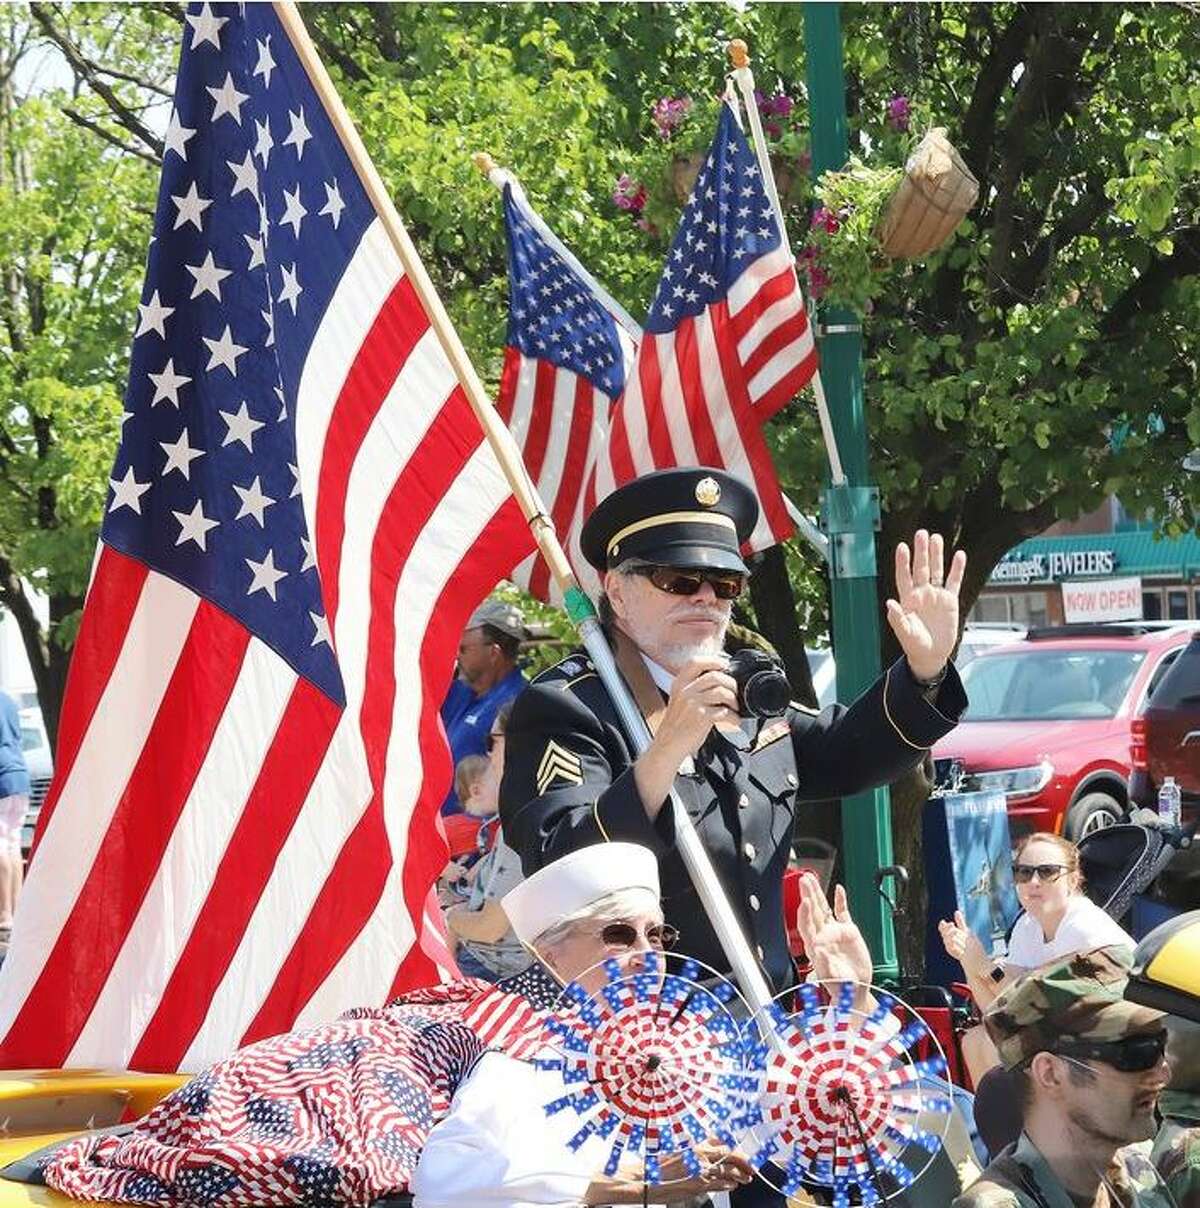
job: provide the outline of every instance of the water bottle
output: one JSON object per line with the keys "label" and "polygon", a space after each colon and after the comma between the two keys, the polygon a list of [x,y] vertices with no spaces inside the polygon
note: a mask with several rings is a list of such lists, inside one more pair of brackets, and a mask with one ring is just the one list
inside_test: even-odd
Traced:
{"label": "water bottle", "polygon": [[1178,827],[1181,822],[1181,789],[1173,776],[1167,776],[1164,781],[1158,793],[1157,804],[1159,817],[1166,826]]}

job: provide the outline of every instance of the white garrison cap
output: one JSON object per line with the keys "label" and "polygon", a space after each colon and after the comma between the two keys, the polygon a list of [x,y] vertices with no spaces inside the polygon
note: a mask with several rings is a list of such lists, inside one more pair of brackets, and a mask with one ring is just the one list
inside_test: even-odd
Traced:
{"label": "white garrison cap", "polygon": [[502,898],[501,904],[518,939],[527,945],[550,927],[609,894],[626,889],[643,888],[659,899],[660,891],[657,858],[647,847],[625,842],[609,842],[578,849],[544,867],[520,883]]}

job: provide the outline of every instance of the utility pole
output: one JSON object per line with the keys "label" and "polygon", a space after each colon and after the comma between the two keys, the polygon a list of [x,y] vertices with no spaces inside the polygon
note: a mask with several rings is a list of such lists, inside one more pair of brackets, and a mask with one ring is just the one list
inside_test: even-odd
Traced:
{"label": "utility pole", "polygon": [[[846,309],[821,305],[818,327],[821,372],[846,482],[827,484],[823,495],[822,524],[829,538],[832,593],[832,628],[839,700],[852,702],[880,675],[880,640],[875,535],[880,521],[879,490],[870,484],[864,404],[861,317]],[[842,799],[842,839],[847,888],[852,911],[872,950],[877,974],[897,973],[896,945],[890,916],[876,890],[875,872],[893,862],[889,791],[886,787]],[[813,177],[842,168],[848,157],[848,145],[840,4],[805,0],[804,16]]]}

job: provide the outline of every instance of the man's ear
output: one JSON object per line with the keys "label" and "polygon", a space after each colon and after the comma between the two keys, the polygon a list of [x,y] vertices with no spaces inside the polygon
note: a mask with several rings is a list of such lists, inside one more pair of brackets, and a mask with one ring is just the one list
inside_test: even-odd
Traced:
{"label": "man's ear", "polygon": [[1035,1055],[1029,1066],[1029,1077],[1035,1085],[1053,1095],[1059,1094],[1066,1080],[1066,1063],[1049,1052],[1042,1051]]}
{"label": "man's ear", "polygon": [[627,616],[627,603],[624,596],[626,586],[625,577],[613,570],[607,570],[604,575],[603,588],[616,618],[624,620]]}

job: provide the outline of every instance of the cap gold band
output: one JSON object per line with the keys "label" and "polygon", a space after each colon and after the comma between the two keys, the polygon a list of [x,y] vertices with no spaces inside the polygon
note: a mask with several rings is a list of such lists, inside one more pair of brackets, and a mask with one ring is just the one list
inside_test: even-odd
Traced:
{"label": "cap gold band", "polygon": [[629,525],[617,532],[610,540],[606,549],[606,556],[611,555],[612,551],[622,540],[634,534],[651,528],[678,523],[699,523],[724,527],[733,532],[736,538],[736,524],[732,518],[720,512],[677,511],[646,518]]}

